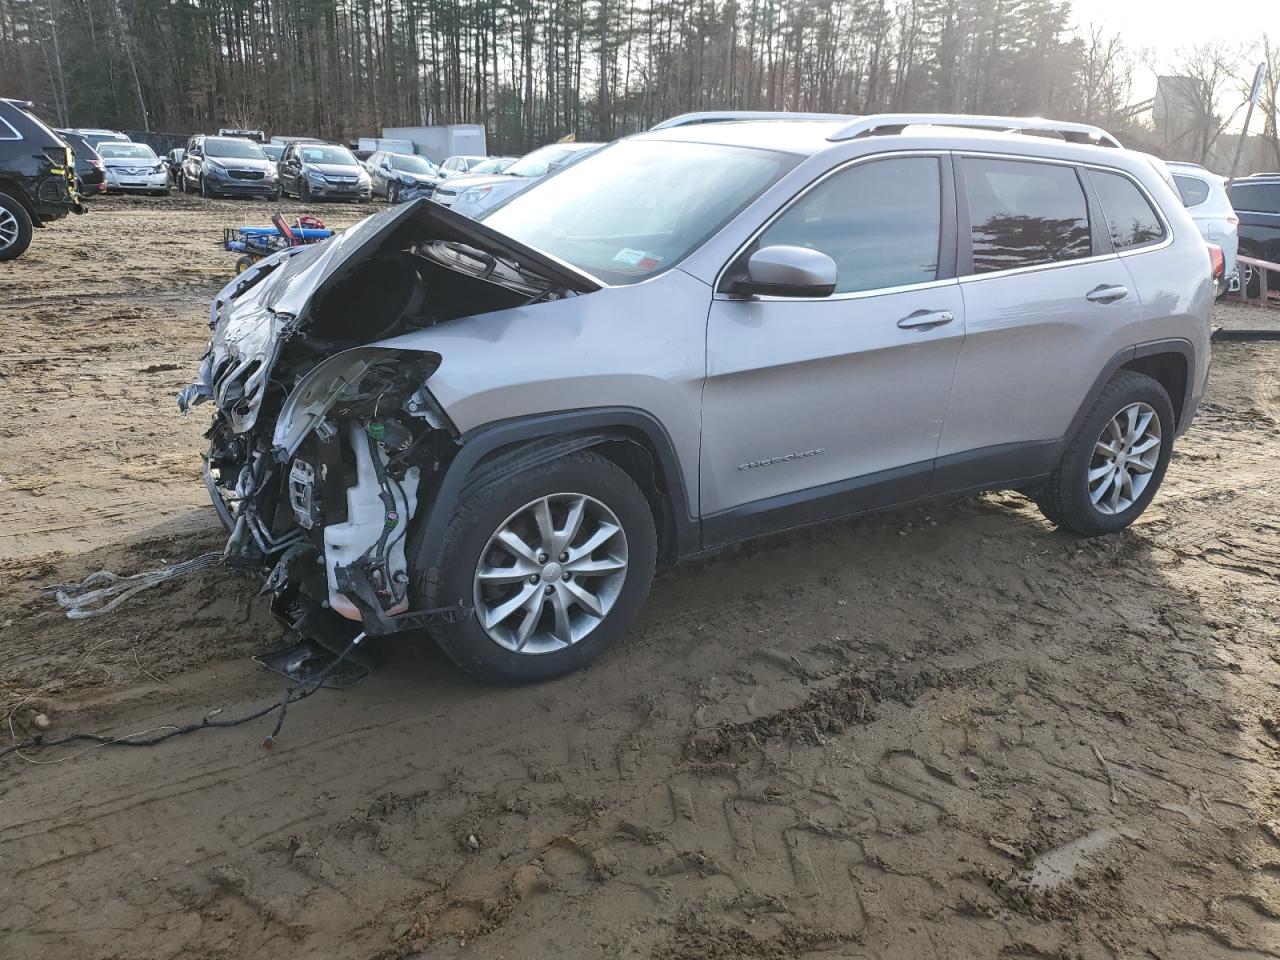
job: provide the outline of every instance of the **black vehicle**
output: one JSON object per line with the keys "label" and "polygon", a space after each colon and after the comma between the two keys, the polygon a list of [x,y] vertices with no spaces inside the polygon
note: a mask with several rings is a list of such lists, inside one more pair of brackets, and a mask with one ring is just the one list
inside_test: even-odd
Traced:
{"label": "black vehicle", "polygon": [[206,197],[227,196],[243,196],[276,199],[280,196],[276,168],[257,143],[243,138],[197,135],[189,141],[181,167],[180,186],[186,193],[197,192]]}
{"label": "black vehicle", "polygon": [[394,204],[405,200],[431,196],[442,177],[437,167],[423,156],[399,154],[384,151],[376,151],[364,162],[371,181],[371,188],[373,195],[386,197],[389,203]]}
{"label": "black vehicle", "polygon": [[[1256,174],[1235,180],[1228,188],[1228,196],[1239,220],[1239,255],[1280,264],[1280,172]],[[1247,296],[1256,298],[1260,293],[1260,277],[1248,264],[1240,264],[1241,284]]]}
{"label": "black vehicle", "polygon": [[181,188],[181,166],[186,152],[185,148],[174,148],[166,153],[161,159],[166,168],[172,184],[177,187]]}
{"label": "black vehicle", "polygon": [[31,102],[0,98],[0,261],[16,259],[30,246],[33,229],[65,216],[69,212],[82,213],[86,212],[75,186],[76,176],[71,148],[31,112]]}
{"label": "black vehicle", "polygon": [[81,135],[73,131],[58,129],[57,133],[73,150],[77,190],[83,198],[106,195],[105,180],[106,176],[104,163],[95,148]]}
{"label": "black vehicle", "polygon": [[285,194],[296,195],[302,201],[326,198],[357,200],[370,200],[372,188],[369,174],[351,152],[344,146],[311,142],[294,142],[288,144],[278,166],[280,190]]}

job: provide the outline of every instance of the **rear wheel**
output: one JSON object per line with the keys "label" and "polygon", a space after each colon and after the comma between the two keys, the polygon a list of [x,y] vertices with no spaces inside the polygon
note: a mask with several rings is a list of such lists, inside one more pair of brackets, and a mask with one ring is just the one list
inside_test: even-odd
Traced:
{"label": "rear wheel", "polygon": [[1125,371],[1113,378],[1098,396],[1053,473],[1034,496],[1044,515],[1054,524],[1088,537],[1123,530],[1141,515],[1160,486],[1171,455],[1174,430],[1174,411],[1168,394],[1156,380],[1137,372]]}
{"label": "rear wheel", "polygon": [[15,259],[23,254],[29,246],[32,238],[32,222],[26,210],[17,199],[6,193],[0,192],[0,261],[6,261]]}
{"label": "rear wheel", "polygon": [[419,593],[432,608],[461,602],[474,606],[474,616],[436,631],[435,640],[460,667],[481,679],[523,683],[551,678],[576,670],[594,659],[627,630],[649,592],[656,556],[656,532],[647,500],[628,475],[609,460],[583,451],[487,485],[464,497],[440,544],[425,545],[417,558]]}

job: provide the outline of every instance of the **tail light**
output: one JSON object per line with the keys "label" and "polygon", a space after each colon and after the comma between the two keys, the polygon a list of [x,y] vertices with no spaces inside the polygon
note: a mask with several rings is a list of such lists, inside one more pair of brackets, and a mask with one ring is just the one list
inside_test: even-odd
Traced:
{"label": "tail light", "polygon": [[1215,244],[1207,244],[1211,259],[1212,271],[1212,277],[1216,280],[1220,279],[1224,276],[1225,270],[1225,258],[1221,247]]}
{"label": "tail light", "polygon": [[1233,214],[1228,215],[1226,219],[1229,225],[1233,228],[1238,228],[1240,221],[1238,216],[1233,213]]}

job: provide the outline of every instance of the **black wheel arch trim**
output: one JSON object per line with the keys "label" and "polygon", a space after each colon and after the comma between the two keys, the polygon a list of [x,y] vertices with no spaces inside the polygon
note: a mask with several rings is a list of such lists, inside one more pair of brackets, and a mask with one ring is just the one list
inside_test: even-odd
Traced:
{"label": "black wheel arch trim", "polygon": [[[579,450],[609,442],[629,439],[628,431],[639,431],[657,457],[654,467],[669,499],[673,541],[668,552],[672,559],[696,554],[700,548],[700,524],[690,509],[690,500],[674,445],[663,425],[650,414],[632,407],[608,407],[537,414],[489,424],[469,430],[458,438],[459,450],[445,469],[423,523],[418,523],[410,548],[415,553],[422,543],[439,543],[461,500],[480,483],[493,482],[511,470],[525,470]],[[510,449],[514,455],[495,472],[485,474],[483,461],[495,452]]]}
{"label": "black wheel arch trim", "polygon": [[1099,373],[1078,409],[1065,433],[1058,441],[1054,460],[1059,459],[1078,430],[1102,390],[1117,372],[1127,364],[1137,359],[1163,354],[1173,353],[1182,356],[1186,365],[1187,380],[1181,409],[1178,413],[1178,435],[1189,425],[1193,411],[1193,391],[1192,378],[1195,368],[1195,347],[1188,341],[1181,338],[1167,338],[1146,342],[1128,347],[1116,353]]}

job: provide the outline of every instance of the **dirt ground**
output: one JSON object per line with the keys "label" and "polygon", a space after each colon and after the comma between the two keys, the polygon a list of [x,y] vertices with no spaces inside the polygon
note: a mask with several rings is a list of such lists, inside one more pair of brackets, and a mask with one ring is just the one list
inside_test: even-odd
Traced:
{"label": "dirt ground", "polygon": [[[0,956],[18,958],[640,958],[998,958],[1002,960],[1280,958],[1280,343],[1218,345],[1210,397],[1178,449],[1154,507],[1126,534],[1090,542],[1055,532],[1022,497],[1000,494],[782,537],[659,576],[641,626],[591,669],[555,683],[511,690],[476,685],[420,638],[382,640],[368,681],[296,704],[274,749],[261,746],[271,720],[172,740],[152,749],[80,748],[10,757],[0,765]],[[70,622],[41,590],[103,568],[130,574],[221,546],[197,471],[206,415],[179,416],[173,400],[205,345],[207,302],[233,263],[216,245],[223,224],[266,220],[267,207],[176,198],[170,201],[111,200],[39,234],[29,255],[0,271],[0,734],[24,738],[42,712],[56,734],[83,728],[125,734],[268,704],[284,685],[248,658],[283,644],[250,580],[216,568],[138,596],[108,619]],[[362,211],[324,207],[324,219],[346,224]]]}

